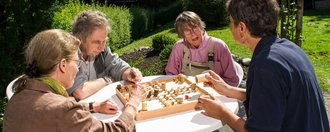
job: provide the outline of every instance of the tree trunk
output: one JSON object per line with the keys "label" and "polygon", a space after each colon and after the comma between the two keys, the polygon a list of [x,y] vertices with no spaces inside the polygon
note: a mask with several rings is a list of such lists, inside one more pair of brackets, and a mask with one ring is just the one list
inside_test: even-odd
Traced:
{"label": "tree trunk", "polygon": [[303,14],[304,0],[297,0],[298,8],[297,14],[296,29],[296,33],[295,40],[297,45],[301,47],[302,43],[301,44],[302,40],[302,30]]}

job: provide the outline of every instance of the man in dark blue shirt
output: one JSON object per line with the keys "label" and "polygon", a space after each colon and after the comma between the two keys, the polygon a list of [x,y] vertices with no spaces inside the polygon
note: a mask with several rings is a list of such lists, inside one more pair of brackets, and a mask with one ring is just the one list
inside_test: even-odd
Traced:
{"label": "man in dark blue shirt", "polygon": [[307,56],[302,49],[286,39],[282,39],[278,37],[276,31],[279,8],[276,0],[229,0],[227,4],[227,10],[229,14],[231,31],[236,41],[248,47],[253,53],[252,59],[249,66],[247,85],[246,90],[228,85],[218,76],[209,70],[210,75],[206,78],[210,80],[209,84],[219,93],[243,101],[246,108],[247,117],[246,121],[238,117],[227,108],[218,100],[211,95],[200,97],[198,105],[204,110],[204,114],[221,120],[227,123],[230,127],[236,131],[249,131],[256,132],[260,131],[301,132],[329,132],[329,122],[327,116],[322,93],[313,67]]}

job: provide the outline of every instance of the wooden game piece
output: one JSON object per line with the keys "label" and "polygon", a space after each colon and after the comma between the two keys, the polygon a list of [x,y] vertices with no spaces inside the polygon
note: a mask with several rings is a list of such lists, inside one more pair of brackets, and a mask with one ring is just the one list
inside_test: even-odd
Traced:
{"label": "wooden game piece", "polygon": [[180,89],[176,89],[174,92],[174,94],[178,95],[180,91]]}
{"label": "wooden game piece", "polygon": [[125,99],[128,101],[130,97],[129,93],[125,93]]}
{"label": "wooden game piece", "polygon": [[178,104],[182,104],[183,102],[183,97],[182,96],[178,96],[176,99]]}
{"label": "wooden game piece", "polygon": [[159,89],[154,89],[154,96],[157,97],[159,93]]}
{"label": "wooden game piece", "polygon": [[145,100],[143,103],[142,101],[142,109],[140,110],[144,111],[147,111],[147,108],[148,104]]}
{"label": "wooden game piece", "polygon": [[122,87],[119,83],[119,86],[118,84],[116,88],[121,92],[122,92]]}
{"label": "wooden game piece", "polygon": [[211,75],[208,73],[204,73],[202,74],[196,75],[195,78],[196,83],[204,82],[208,82],[208,80],[204,77],[207,75]]}
{"label": "wooden game piece", "polygon": [[185,75],[181,74],[180,75],[179,73],[178,78],[181,84],[182,83],[185,81],[186,77]]}
{"label": "wooden game piece", "polygon": [[147,98],[150,98],[152,94],[152,92],[150,91],[147,96]]}
{"label": "wooden game piece", "polygon": [[166,89],[166,83],[162,82],[164,83],[161,83],[161,89],[164,90]]}

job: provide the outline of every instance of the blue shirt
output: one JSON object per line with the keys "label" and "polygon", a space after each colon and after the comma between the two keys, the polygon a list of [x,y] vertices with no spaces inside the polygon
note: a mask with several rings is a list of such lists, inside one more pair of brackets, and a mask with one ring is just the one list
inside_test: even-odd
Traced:
{"label": "blue shirt", "polygon": [[253,54],[248,73],[247,82],[246,100],[244,104],[246,108],[247,117],[246,124],[247,131],[270,131],[293,132],[329,132],[329,122],[327,116],[322,93],[313,67],[306,54],[301,49],[293,43],[285,39],[281,39],[276,36],[269,37],[263,37],[257,45]]}

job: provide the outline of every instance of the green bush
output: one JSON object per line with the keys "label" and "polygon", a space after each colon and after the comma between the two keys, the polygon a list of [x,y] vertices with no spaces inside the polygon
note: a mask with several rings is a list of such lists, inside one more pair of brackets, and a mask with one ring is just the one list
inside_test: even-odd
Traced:
{"label": "green bush", "polygon": [[54,14],[53,20],[53,24],[52,24],[54,28],[59,28],[64,29],[67,31],[71,31],[71,23],[72,21],[81,11],[86,10],[97,10],[101,11],[105,13],[111,24],[111,30],[108,37],[109,37],[108,44],[111,48],[113,50],[114,50],[118,49],[127,45],[131,42],[131,30],[132,16],[129,12],[129,10],[125,7],[120,7],[112,5],[108,7],[96,4],[91,5],[82,3],[78,1],[71,0],[66,4],[62,6],[60,10],[56,11]]}
{"label": "green bush", "polygon": [[161,52],[159,55],[161,62],[161,63],[166,65],[168,61],[170,54],[172,50],[173,45],[166,45],[166,46]]}
{"label": "green bush", "polygon": [[148,32],[152,30],[153,28],[153,12],[150,10],[139,7],[132,7],[129,9],[133,17],[132,28],[132,33],[131,35],[133,40],[139,39],[140,38]]}
{"label": "green bush", "polygon": [[178,15],[182,12],[182,1],[180,0],[178,0],[168,6],[160,8],[155,14],[155,26],[158,27],[165,24],[175,20]]}
{"label": "green bush", "polygon": [[5,107],[7,103],[7,99],[5,93],[7,85],[15,78],[24,73],[25,67],[26,66],[23,53],[24,47],[35,34],[43,30],[51,28],[51,23],[54,11],[58,9],[56,5],[60,5],[63,0],[42,0],[38,1],[26,0],[16,0],[14,1],[7,0],[3,1],[0,1],[0,38],[1,45],[0,48],[0,73],[1,77],[0,82],[0,126],[2,131],[2,126]]}
{"label": "green bush", "polygon": [[201,17],[203,21],[205,21],[207,25],[214,26],[220,26],[228,24],[228,19],[227,14],[225,8],[226,8],[225,3],[226,5],[226,0],[181,0],[183,1],[182,5],[184,10],[194,11],[196,13]]}
{"label": "green bush", "polygon": [[155,36],[154,36],[152,40],[152,46],[155,51],[161,51],[168,45],[173,45],[176,41],[175,39],[166,34],[160,34]]}

